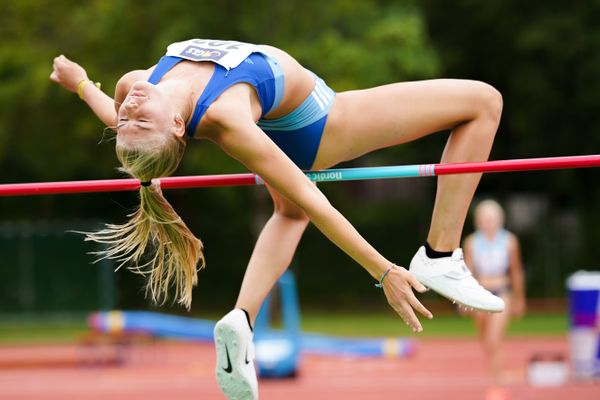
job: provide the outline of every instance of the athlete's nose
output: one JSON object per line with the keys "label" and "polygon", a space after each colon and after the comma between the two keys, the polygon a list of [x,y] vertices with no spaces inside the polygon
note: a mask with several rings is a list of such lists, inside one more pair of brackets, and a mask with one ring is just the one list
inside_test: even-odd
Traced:
{"label": "athlete's nose", "polygon": [[134,99],[130,98],[124,103],[124,106],[127,111],[131,111],[135,110],[138,106],[139,104]]}

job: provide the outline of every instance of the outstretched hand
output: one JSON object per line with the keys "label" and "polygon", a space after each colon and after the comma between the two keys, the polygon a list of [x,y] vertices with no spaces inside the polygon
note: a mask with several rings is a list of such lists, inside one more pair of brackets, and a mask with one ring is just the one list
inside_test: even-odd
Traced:
{"label": "outstretched hand", "polygon": [[54,58],[53,63],[53,71],[50,76],[50,79],[54,82],[62,86],[69,91],[76,93],[79,82],[89,79],[85,70],[85,69],[78,64],[70,60],[63,55]]}
{"label": "outstretched hand", "polygon": [[402,267],[394,267],[388,274],[383,283],[383,289],[389,304],[398,314],[409,327],[415,332],[421,332],[423,329],[414,311],[414,309],[429,319],[433,318],[432,313],[424,307],[416,297],[413,291],[413,288],[421,293],[426,292],[427,288],[423,285],[408,271]]}

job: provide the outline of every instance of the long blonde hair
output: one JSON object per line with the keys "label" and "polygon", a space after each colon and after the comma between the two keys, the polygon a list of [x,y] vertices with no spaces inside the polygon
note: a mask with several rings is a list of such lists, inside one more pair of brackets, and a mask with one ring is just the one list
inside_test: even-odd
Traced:
{"label": "long blonde hair", "polygon": [[[130,221],[120,225],[106,224],[105,228],[97,232],[86,234],[85,240],[106,244],[106,249],[95,253],[101,259],[107,258],[116,260],[118,269],[125,265],[129,270],[147,277],[146,292],[155,304],[163,304],[167,301],[170,288],[173,287],[176,301],[189,309],[192,301],[192,289],[197,283],[197,271],[205,266],[202,242],[193,234],[165,198],[157,181],[149,185],[142,185],[139,191],[140,205],[130,216]],[[143,182],[149,182],[153,179],[171,175],[177,167],[185,151],[185,140],[175,135],[170,134],[143,138],[143,140],[124,143],[117,134],[116,153],[122,165],[120,170]]]}

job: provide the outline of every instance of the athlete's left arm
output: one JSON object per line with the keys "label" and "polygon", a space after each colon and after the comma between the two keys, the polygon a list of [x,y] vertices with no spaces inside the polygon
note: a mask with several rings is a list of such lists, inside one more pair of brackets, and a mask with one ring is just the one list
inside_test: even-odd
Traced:
{"label": "athlete's left arm", "polygon": [[509,237],[509,246],[510,268],[509,272],[512,289],[512,306],[511,306],[513,313],[516,317],[521,317],[526,312],[525,282],[519,241],[515,235],[511,234]]}

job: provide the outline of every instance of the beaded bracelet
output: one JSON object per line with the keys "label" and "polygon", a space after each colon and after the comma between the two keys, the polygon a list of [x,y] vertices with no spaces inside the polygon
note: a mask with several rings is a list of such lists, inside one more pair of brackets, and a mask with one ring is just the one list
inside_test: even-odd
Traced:
{"label": "beaded bracelet", "polygon": [[99,82],[94,82],[88,79],[82,79],[78,84],[77,89],[77,93],[78,95],[81,100],[85,100],[83,96],[83,90],[86,85],[90,83],[94,84],[98,89],[101,89],[101,83]]}
{"label": "beaded bracelet", "polygon": [[375,284],[375,287],[379,288],[383,288],[383,284],[384,280],[391,270],[398,266],[394,265],[396,264],[392,264],[392,266],[387,269],[383,274],[379,282]]}

